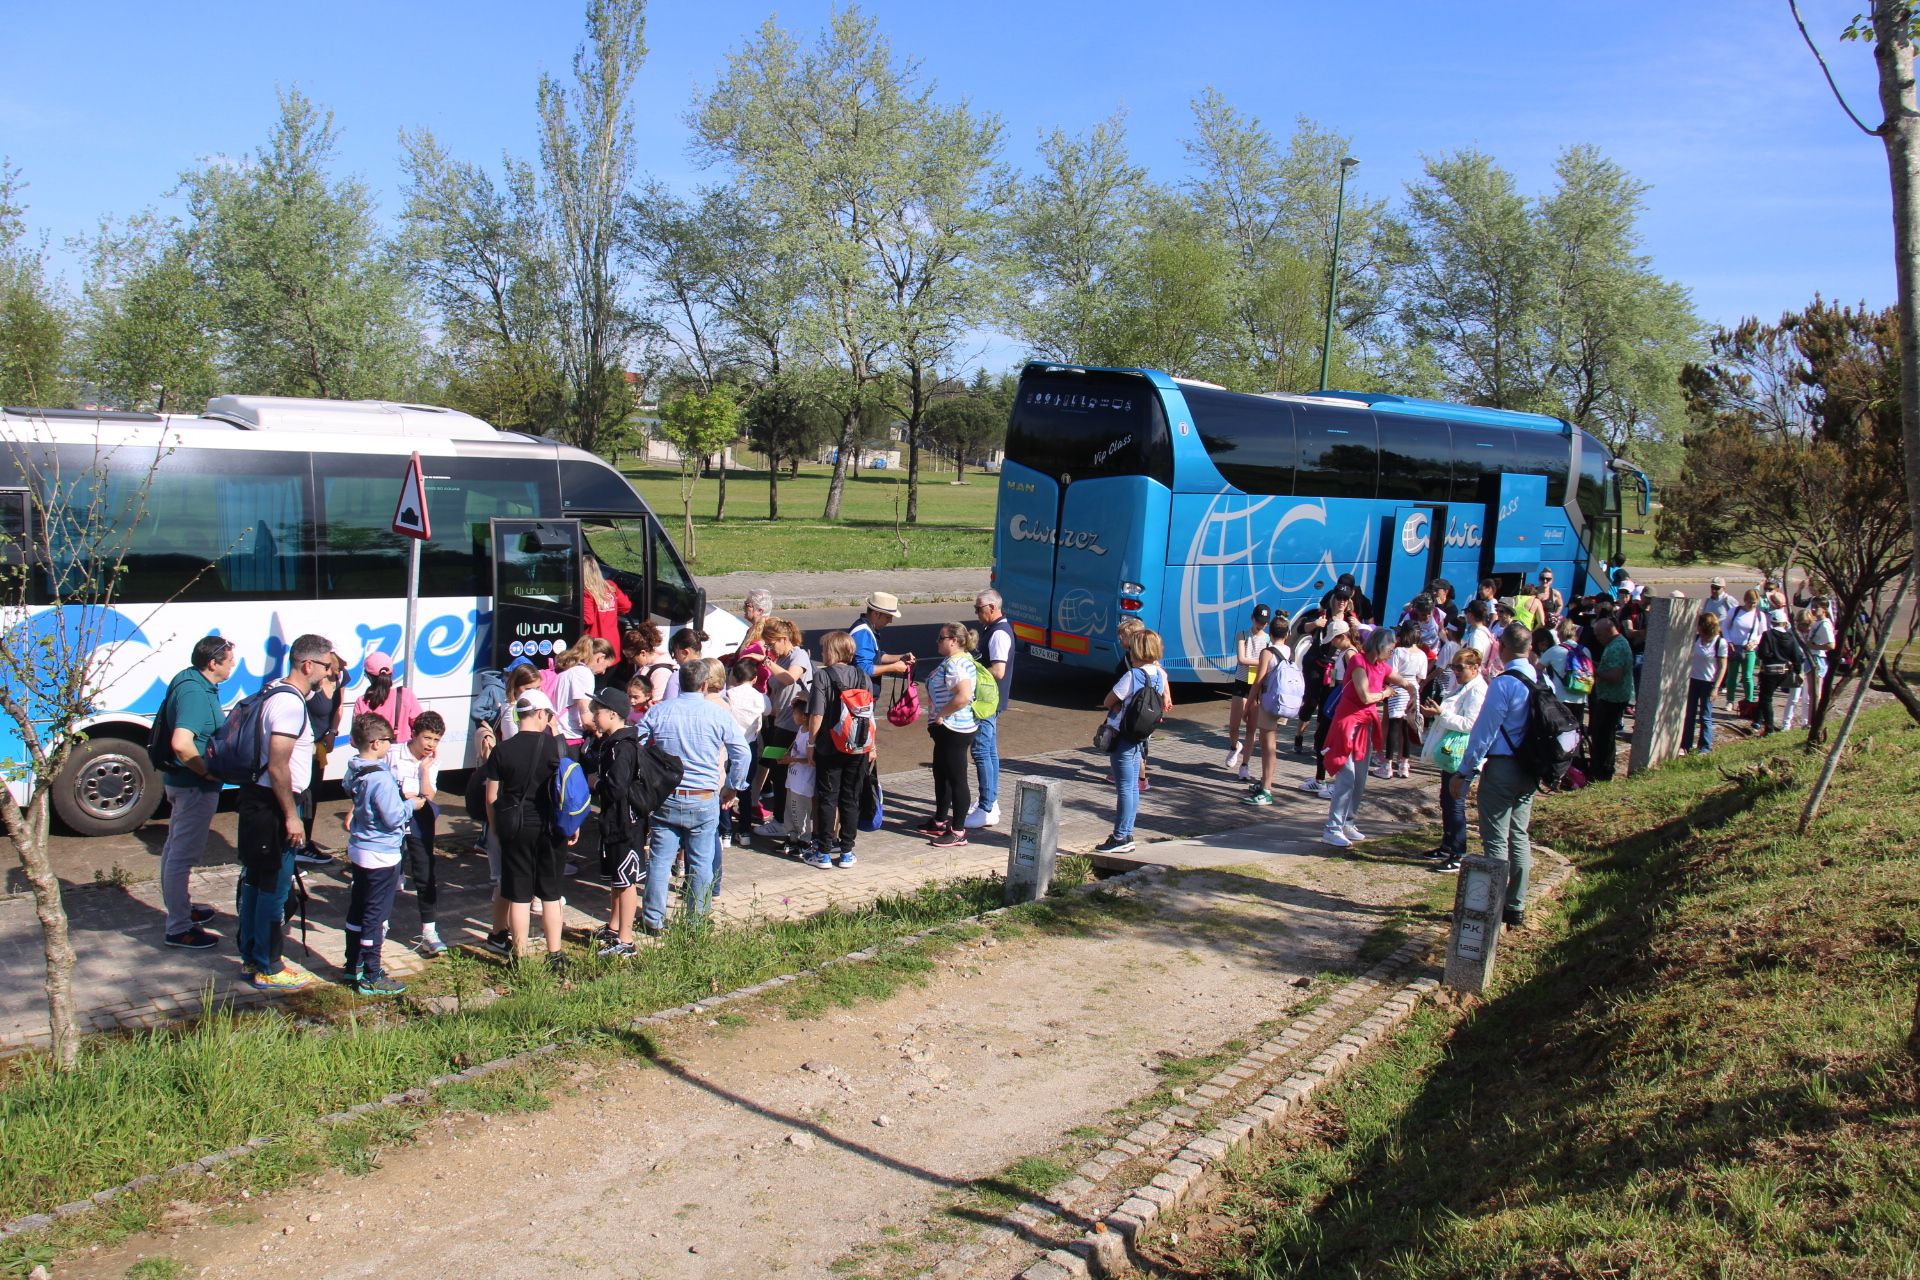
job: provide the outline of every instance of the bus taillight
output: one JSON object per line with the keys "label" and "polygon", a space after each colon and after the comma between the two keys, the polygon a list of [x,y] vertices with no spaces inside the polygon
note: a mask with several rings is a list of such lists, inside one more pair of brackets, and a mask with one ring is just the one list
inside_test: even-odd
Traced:
{"label": "bus taillight", "polygon": [[1134,612],[1138,611],[1143,607],[1142,602],[1138,599],[1127,597],[1122,597],[1119,602],[1120,607],[1123,611]]}

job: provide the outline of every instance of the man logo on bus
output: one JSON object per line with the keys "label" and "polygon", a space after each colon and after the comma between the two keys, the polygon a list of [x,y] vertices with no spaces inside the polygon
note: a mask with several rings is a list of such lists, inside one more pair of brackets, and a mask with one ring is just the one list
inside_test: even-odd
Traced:
{"label": "man logo on bus", "polygon": [[1401,532],[1401,544],[1404,552],[1411,557],[1426,551],[1429,545],[1429,517],[1427,511],[1421,510],[1410,514],[1404,523]]}

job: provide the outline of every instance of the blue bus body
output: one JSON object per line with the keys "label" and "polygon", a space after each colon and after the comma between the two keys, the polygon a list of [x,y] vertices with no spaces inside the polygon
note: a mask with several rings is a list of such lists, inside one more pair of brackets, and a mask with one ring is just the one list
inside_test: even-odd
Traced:
{"label": "blue bus body", "polygon": [[1163,635],[1168,670],[1177,680],[1224,681],[1233,678],[1233,639],[1256,602],[1297,613],[1317,603],[1349,572],[1388,622],[1434,578],[1446,577],[1467,597],[1482,577],[1498,578],[1504,595],[1551,567],[1564,592],[1598,590],[1588,565],[1615,550],[1619,500],[1612,459],[1600,441],[1556,418],[1376,394],[1332,392],[1311,396],[1247,395],[1171,378],[1161,372],[1030,365],[1021,377],[1001,473],[995,536],[995,584],[1016,634],[1039,658],[1106,671],[1119,660],[1114,630],[1129,612]]}

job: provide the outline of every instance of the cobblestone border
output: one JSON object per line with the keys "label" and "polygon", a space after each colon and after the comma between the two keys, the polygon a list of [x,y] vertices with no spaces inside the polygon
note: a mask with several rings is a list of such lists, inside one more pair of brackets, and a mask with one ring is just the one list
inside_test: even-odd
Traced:
{"label": "cobblestone border", "polygon": [[[244,1143],[129,1180],[84,1199],[0,1224],[0,1243],[23,1234],[43,1230],[170,1178],[201,1176],[280,1140],[275,1136],[260,1136]],[[536,1060],[561,1050],[561,1042],[551,1041],[524,1051],[433,1078],[415,1087],[318,1117],[316,1124],[337,1125],[370,1113],[428,1101],[437,1090],[451,1084],[470,1081]],[[759,995],[838,966],[871,961],[880,955],[881,947],[870,947],[755,984],[634,1019],[623,1025],[630,1030],[655,1028]],[[1136,887],[1167,875],[1173,868],[1150,863],[1114,877],[1069,888],[1064,892],[1071,896]],[[956,919],[887,941],[888,950],[916,945],[942,930],[987,921],[1023,904],[1012,904]]]}

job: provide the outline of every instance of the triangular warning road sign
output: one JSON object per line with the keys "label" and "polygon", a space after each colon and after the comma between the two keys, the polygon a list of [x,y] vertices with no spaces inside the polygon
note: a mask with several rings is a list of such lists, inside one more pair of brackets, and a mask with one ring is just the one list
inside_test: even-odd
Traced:
{"label": "triangular warning road sign", "polygon": [[397,534],[426,541],[431,535],[423,472],[420,456],[416,452],[412,457],[399,497],[392,523],[392,530]]}

